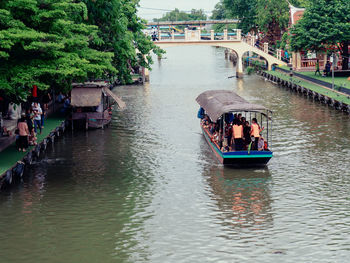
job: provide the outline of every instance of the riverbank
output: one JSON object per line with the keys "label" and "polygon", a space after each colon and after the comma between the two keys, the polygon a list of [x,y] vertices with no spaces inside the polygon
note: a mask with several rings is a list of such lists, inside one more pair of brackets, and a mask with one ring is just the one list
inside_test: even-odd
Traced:
{"label": "riverbank", "polygon": [[292,76],[285,71],[280,71],[277,70],[273,71],[259,71],[258,74],[264,77],[268,80],[274,83],[279,85],[290,89],[294,91],[302,94],[320,102],[331,106],[336,109],[341,110],[345,112],[350,113],[350,97],[348,94],[319,85],[313,82],[294,75]]}
{"label": "riverbank", "polygon": [[5,188],[13,184],[21,178],[23,174],[26,165],[30,165],[33,159],[40,157],[40,153],[46,150],[47,145],[55,142],[55,137],[59,136],[60,132],[64,131],[65,127],[65,117],[58,112],[45,120],[45,127],[42,131],[42,133],[37,135],[37,146],[30,146],[26,152],[19,152],[16,147],[16,143],[14,142],[0,153],[0,189]]}

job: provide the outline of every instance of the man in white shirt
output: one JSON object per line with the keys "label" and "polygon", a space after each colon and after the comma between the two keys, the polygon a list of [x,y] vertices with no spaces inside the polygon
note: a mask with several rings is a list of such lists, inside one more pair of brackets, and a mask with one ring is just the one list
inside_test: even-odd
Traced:
{"label": "man in white shirt", "polygon": [[35,102],[32,109],[34,113],[34,130],[36,134],[37,132],[37,128],[41,129],[40,130],[40,133],[38,134],[41,134],[41,130],[42,130],[41,125],[41,120],[42,110],[40,106],[39,106],[37,102]]}

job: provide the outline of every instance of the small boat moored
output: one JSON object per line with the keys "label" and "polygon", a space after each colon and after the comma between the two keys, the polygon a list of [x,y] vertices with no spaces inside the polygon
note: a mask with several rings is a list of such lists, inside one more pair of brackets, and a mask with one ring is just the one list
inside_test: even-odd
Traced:
{"label": "small boat moored", "polygon": [[[269,130],[269,121],[271,122],[272,111],[263,106],[250,103],[232,91],[224,90],[210,90],[200,94],[196,99],[201,108],[197,115],[201,120],[201,128],[204,136],[211,149],[221,164],[240,167],[261,166],[265,166],[272,157],[273,153],[270,149],[269,143],[271,134]],[[266,128],[261,126],[266,123]]]}
{"label": "small boat moored", "polygon": [[111,106],[115,101],[121,109],[125,108],[125,102],[123,101],[111,91],[108,83],[101,81],[100,82],[96,82],[74,83],[72,86],[71,96],[72,116],[72,129],[74,124],[83,123],[84,129],[90,129],[103,128],[111,122]]}

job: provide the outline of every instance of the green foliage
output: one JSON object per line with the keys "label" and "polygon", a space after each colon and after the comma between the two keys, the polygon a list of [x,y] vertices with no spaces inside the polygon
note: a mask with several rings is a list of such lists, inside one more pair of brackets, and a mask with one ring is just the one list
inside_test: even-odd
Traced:
{"label": "green foliage", "polygon": [[310,5],[308,5],[302,19],[291,29],[291,48],[296,51],[307,50],[318,52],[337,48],[344,57],[343,62],[343,69],[348,69],[348,61],[349,53],[348,46],[350,43],[350,1],[346,0],[310,0]]}
{"label": "green foliage", "polygon": [[187,13],[176,8],[173,11],[169,12],[167,12],[162,18],[156,19],[158,18],[152,19],[156,22],[165,21],[186,21],[201,20],[205,20],[208,18],[207,17],[202,9],[196,10],[197,9],[192,9],[190,13]]}
{"label": "green foliage", "polygon": [[[231,19],[233,18],[226,8],[223,2],[223,0],[220,1],[220,2],[216,4],[214,9],[212,13],[211,19],[218,20]],[[237,28],[237,24],[231,24],[227,25],[223,24],[217,24],[213,25],[214,32],[223,32],[223,30],[227,28],[229,30],[227,31],[232,31]]]}
{"label": "green foliage", "polygon": [[246,69],[247,74],[250,75],[254,73],[255,72],[255,68],[251,66],[248,66]]}
{"label": "green foliage", "polygon": [[8,1],[0,1],[0,86],[2,91],[14,101],[26,100],[32,86],[37,85],[39,89],[45,89],[52,87],[56,89],[70,87],[72,81],[83,81],[88,78],[105,77],[109,74],[113,74],[117,71],[111,64],[113,53],[101,52],[91,48],[92,43],[97,41],[97,27],[82,23],[86,18],[87,10],[85,4],[76,1],[68,0],[12,0]]}
{"label": "green foliage", "polygon": [[[284,0],[221,0],[215,7],[213,13],[213,17],[217,17],[217,19],[225,19],[236,18],[240,20],[240,22],[237,27],[242,29],[243,34],[251,31],[258,32],[265,32],[265,41],[275,45],[277,40],[281,39],[281,32],[285,31],[287,27],[289,19],[289,11],[288,2]],[[310,0],[291,0],[290,3],[296,6],[302,7],[308,4]]]}
{"label": "green foliage", "polygon": [[131,82],[131,69],[141,66],[149,68],[153,58],[148,54],[152,51],[159,55],[165,52],[155,46],[151,40],[142,33],[144,24],[136,14],[137,0],[114,0],[108,1],[98,0],[0,0],[0,92],[7,95],[11,100],[16,101],[26,100],[33,85],[37,85],[39,89],[53,88],[57,90],[69,90],[72,82],[101,78],[106,79],[112,79],[116,77],[123,83]]}
{"label": "green foliage", "polygon": [[98,26],[100,30],[98,36],[103,41],[95,43],[94,47],[101,51],[108,51],[114,53],[113,64],[118,70],[117,77],[121,83],[130,83],[132,80],[130,73],[132,68],[140,66],[149,68],[153,61],[149,53],[152,51],[158,55],[165,53],[155,45],[150,38],[145,36],[142,31],[144,28],[142,21],[136,14],[136,8],[139,1],[131,0],[110,0],[112,1],[98,0],[92,1],[88,0],[84,0],[88,8],[88,18],[87,23]]}
{"label": "green foliage", "polygon": [[239,25],[238,23],[238,28],[242,29],[242,32],[245,33],[249,32],[252,29],[256,28],[256,14],[257,0],[222,0],[223,6],[225,10],[226,18],[238,18],[240,21]]}

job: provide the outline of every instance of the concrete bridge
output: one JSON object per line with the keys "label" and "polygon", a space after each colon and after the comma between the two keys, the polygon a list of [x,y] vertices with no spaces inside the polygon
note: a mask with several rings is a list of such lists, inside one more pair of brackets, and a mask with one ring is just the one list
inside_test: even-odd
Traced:
{"label": "concrete bridge", "polygon": [[212,29],[206,38],[205,36],[204,38],[200,28],[195,30],[190,30],[186,28],[181,36],[177,35],[172,30],[167,37],[158,32],[158,40],[154,42],[157,46],[164,48],[174,46],[197,45],[205,45],[210,46],[223,47],[231,50],[237,55],[236,77],[243,77],[243,64],[242,57],[247,52],[252,52],[264,58],[267,63],[268,70],[271,70],[273,65],[287,65],[287,63],[281,60],[281,50],[271,50],[267,42],[259,46],[256,45],[254,36],[247,39],[242,37],[240,29],[237,29],[235,36],[229,36],[227,29],[224,28],[223,37],[218,38]]}

